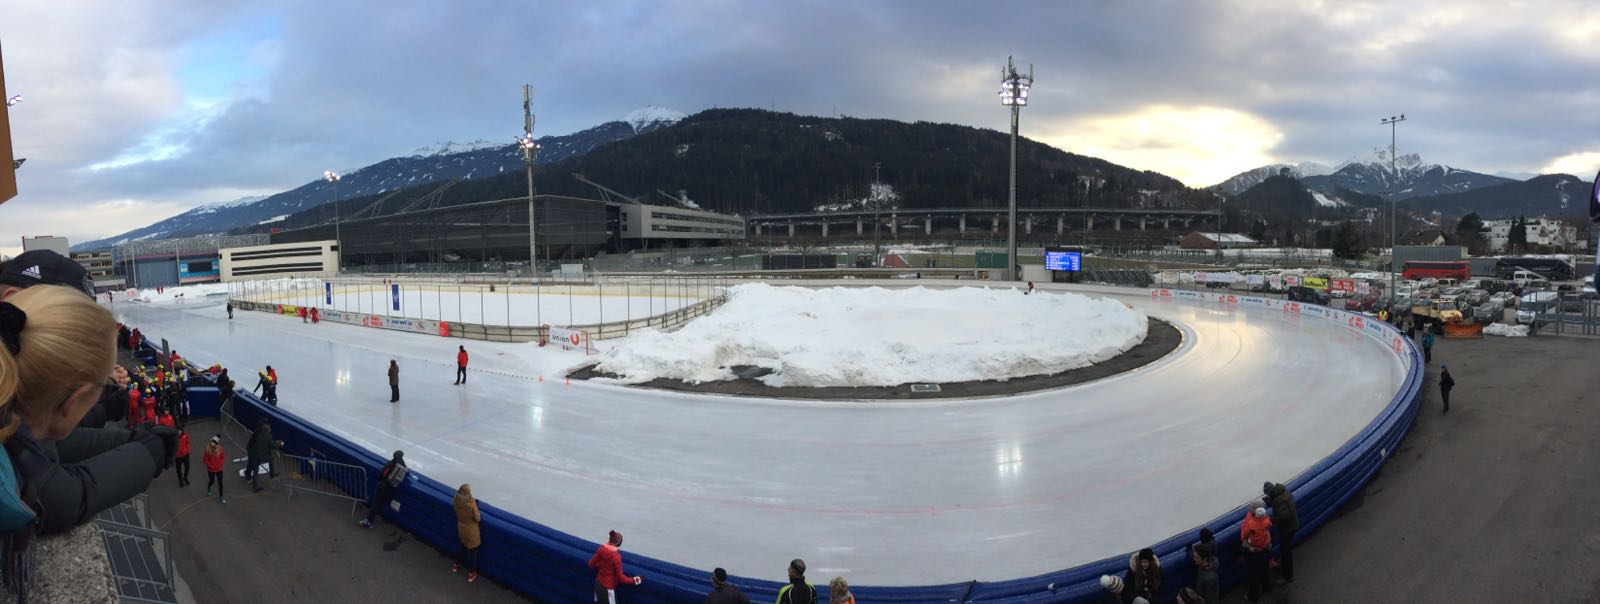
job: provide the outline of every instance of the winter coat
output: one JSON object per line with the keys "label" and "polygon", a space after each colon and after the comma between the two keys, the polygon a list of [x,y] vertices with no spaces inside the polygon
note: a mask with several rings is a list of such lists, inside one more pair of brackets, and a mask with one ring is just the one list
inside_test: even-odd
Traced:
{"label": "winter coat", "polygon": [[1160,559],[1156,558],[1152,560],[1148,570],[1141,574],[1138,570],[1138,553],[1136,552],[1129,557],[1129,570],[1124,582],[1124,594],[1130,593],[1134,596],[1141,596],[1152,602],[1156,602],[1156,597],[1161,591],[1161,572]]}
{"label": "winter coat", "polygon": [[[1246,516],[1241,525],[1240,533],[1241,541],[1241,548],[1249,552],[1258,552],[1271,548],[1271,532],[1272,522],[1270,517],[1256,517],[1247,510]],[[1259,543],[1252,545],[1253,536]]]}
{"label": "winter coat", "polygon": [[398,374],[399,372],[397,364],[391,364],[388,369],[388,381],[391,386],[398,386]]}
{"label": "winter coat", "polygon": [[454,499],[453,504],[457,522],[458,536],[462,545],[469,549],[476,549],[481,545],[480,530],[480,513],[475,500],[470,494],[458,492]]}
{"label": "winter coat", "polygon": [[35,441],[24,429],[7,441],[8,449],[15,448],[13,456],[36,490],[37,497],[44,511],[41,518],[41,532],[47,534],[65,531],[93,519],[100,512],[145,491],[160,466],[143,443],[131,439],[133,432],[123,428],[78,428],[61,441]]}
{"label": "winter coat", "polygon": [[1440,381],[1440,385],[1441,389],[1446,391],[1450,390],[1454,387],[1455,383],[1451,375],[1447,370],[1441,374]]}
{"label": "winter coat", "polygon": [[468,366],[468,362],[469,358],[468,353],[464,349],[458,351],[457,359],[457,363],[458,367],[464,368]]}
{"label": "winter coat", "polygon": [[257,430],[251,435],[246,448],[249,457],[258,460],[264,461],[271,457],[271,453],[275,447],[270,429],[270,427],[264,427]]}
{"label": "winter coat", "polygon": [[208,445],[203,453],[203,461],[208,472],[221,472],[225,461],[225,455],[220,445],[213,447]]}
{"label": "winter coat", "polygon": [[726,583],[716,587],[705,597],[704,604],[750,604],[749,598],[736,586],[730,583]]}
{"label": "winter coat", "polygon": [[818,604],[819,600],[818,592],[814,586],[802,579],[790,579],[790,584],[781,588],[778,595],[777,604]]}
{"label": "winter coat", "polygon": [[393,491],[396,487],[391,486],[387,479],[392,469],[396,465],[406,466],[405,461],[392,459],[380,469],[378,485],[379,491]]}
{"label": "winter coat", "polygon": [[1274,483],[1266,494],[1269,499],[1268,505],[1272,510],[1272,520],[1280,535],[1292,534],[1298,531],[1299,525],[1293,495],[1284,484]]}
{"label": "winter coat", "polygon": [[596,582],[606,589],[614,589],[625,582],[632,584],[633,578],[625,574],[621,562],[620,552],[615,545],[602,544],[588,562],[589,568],[595,572]]}
{"label": "winter coat", "polygon": [[1426,331],[1423,336],[1421,342],[1425,349],[1431,349],[1435,340],[1433,333],[1430,331]]}
{"label": "winter coat", "polygon": [[157,419],[157,424],[162,426],[175,427],[176,423],[174,417],[169,413],[161,414]]}
{"label": "winter coat", "polygon": [[190,438],[187,432],[179,433],[177,450],[175,456],[178,457],[188,457],[190,453]]}

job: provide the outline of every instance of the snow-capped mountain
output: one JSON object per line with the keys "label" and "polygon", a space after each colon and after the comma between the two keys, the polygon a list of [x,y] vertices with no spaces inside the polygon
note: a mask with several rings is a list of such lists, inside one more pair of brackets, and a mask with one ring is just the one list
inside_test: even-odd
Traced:
{"label": "snow-capped mountain", "polygon": [[1455,168],[1445,165],[1424,162],[1418,154],[1400,154],[1394,160],[1392,170],[1388,149],[1379,147],[1360,158],[1354,158],[1343,163],[1329,175],[1309,176],[1303,179],[1308,188],[1326,193],[1333,193],[1342,188],[1362,193],[1394,197],[1399,199],[1462,192],[1513,181],[1505,178]]}
{"label": "snow-capped mountain", "polygon": [[1484,220],[1509,218],[1517,216],[1558,218],[1565,217],[1583,218],[1587,212],[1586,199],[1593,186],[1589,180],[1566,174],[1540,175],[1524,181],[1514,181],[1464,192],[1415,198],[1407,202],[1407,206],[1418,212],[1438,211],[1449,216],[1459,216],[1476,211]]}
{"label": "snow-capped mountain", "polygon": [[[478,141],[467,143],[443,142],[418,149],[408,156],[390,158],[343,174],[337,188],[338,199],[344,200],[457,178],[477,179],[523,169],[524,161],[520,149],[508,138],[506,142]],[[235,228],[257,225],[323,205],[335,199],[333,185],[319,177],[294,189],[266,197],[248,197],[230,201],[205,204],[173,217],[111,237],[72,246],[75,251],[105,249],[122,242],[226,233]],[[587,153],[599,147],[676,123],[685,116],[678,112],[657,107],[648,107],[628,113],[625,121],[613,121],[570,135],[541,137],[537,164],[552,164]]]}
{"label": "snow-capped mountain", "polygon": [[623,118],[633,129],[635,134],[642,134],[663,127],[672,125],[684,119],[688,115],[675,110],[654,106],[649,106],[632,111]]}
{"label": "snow-capped mountain", "polygon": [[1300,179],[1312,176],[1319,176],[1332,174],[1336,169],[1326,165],[1313,162],[1301,162],[1297,164],[1282,163],[1270,164],[1240,173],[1212,187],[1230,195],[1240,193],[1258,184],[1272,176],[1278,175],[1286,169],[1289,176]]}

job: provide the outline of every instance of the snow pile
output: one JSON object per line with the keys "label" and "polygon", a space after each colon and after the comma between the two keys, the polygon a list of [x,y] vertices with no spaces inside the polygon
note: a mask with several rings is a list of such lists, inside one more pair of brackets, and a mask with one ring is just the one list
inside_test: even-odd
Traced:
{"label": "snow pile", "polygon": [[1483,333],[1487,335],[1491,335],[1513,337],[1527,337],[1529,328],[1525,325],[1509,325],[1498,323],[1492,323],[1485,326]]}
{"label": "snow pile", "polygon": [[941,383],[999,379],[1057,373],[1107,360],[1140,343],[1147,334],[1147,316],[1116,301],[1067,293],[1024,293],[1016,289],[962,288],[955,289],[809,288],[746,284],[730,288],[731,301],[710,315],[694,320],[676,332],[647,332],[632,336],[605,354],[597,369],[623,376],[623,382],[638,383],[660,378],[699,382],[735,379],[733,366],[755,366],[772,370],[759,380],[774,387],[883,386],[923,382]]}
{"label": "snow pile", "polygon": [[160,290],[150,289],[128,290],[135,292],[132,297],[123,296],[124,298],[133,301],[149,303],[158,302],[167,302],[202,299],[210,295],[226,295],[229,290],[227,285],[218,283],[183,286],[165,287]]}

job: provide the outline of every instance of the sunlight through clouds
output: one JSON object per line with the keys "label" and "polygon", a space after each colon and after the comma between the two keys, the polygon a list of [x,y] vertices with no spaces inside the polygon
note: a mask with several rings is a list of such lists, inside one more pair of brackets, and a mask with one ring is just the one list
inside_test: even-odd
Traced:
{"label": "sunlight through clouds", "polygon": [[1132,168],[1162,172],[1194,187],[1214,185],[1240,172],[1277,161],[1270,152],[1285,136],[1272,124],[1255,115],[1222,107],[1183,107],[1168,105],[1153,105],[1125,114],[1091,116],[1057,121],[1044,127],[1044,133],[1036,135],[1039,140],[1074,153],[1102,158]]}

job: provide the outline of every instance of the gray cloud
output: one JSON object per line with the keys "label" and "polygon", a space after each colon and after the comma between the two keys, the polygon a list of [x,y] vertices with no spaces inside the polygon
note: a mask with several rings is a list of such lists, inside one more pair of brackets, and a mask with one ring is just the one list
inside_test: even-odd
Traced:
{"label": "gray cloud", "polygon": [[[290,2],[257,9],[202,2],[179,12],[162,3],[128,2],[82,6],[0,0],[9,86],[28,98],[12,115],[19,155],[31,157],[23,173],[24,197],[0,208],[5,215],[117,201],[148,205],[152,214],[244,192],[281,190],[306,182],[327,168],[353,168],[442,140],[509,139],[520,127],[520,84],[533,83],[541,133],[566,133],[618,118],[633,108],[652,103],[691,112],[714,106],[772,106],[786,111],[952,122],[1003,129],[1008,121],[995,96],[999,68],[1008,54],[1037,67],[1039,82],[1024,118],[1024,134],[1055,142],[1070,141],[1096,123],[1134,124],[1148,107],[1217,108],[1257,118],[1282,136],[1271,138],[1259,128],[1138,137],[1159,156],[1107,147],[1107,153],[1164,163],[1133,166],[1180,174],[1184,153],[1203,154],[1205,138],[1232,139],[1240,171],[1257,159],[1339,161],[1388,142],[1378,117],[1406,111],[1400,147],[1435,161],[1488,172],[1534,172],[1563,155],[1600,150],[1594,114],[1600,53],[1573,38],[1600,33],[1600,18],[1581,2],[1275,2],[1269,1],[999,2],[655,2],[603,0],[583,3],[505,1],[419,4]],[[178,48],[261,20],[274,19],[276,37],[260,53],[271,57],[271,71],[241,75],[250,81],[197,130],[174,129],[188,102],[178,70]],[[163,128],[187,154],[95,172],[87,167],[119,156]],[[136,225],[94,226],[86,215],[72,234],[101,235]]]}

